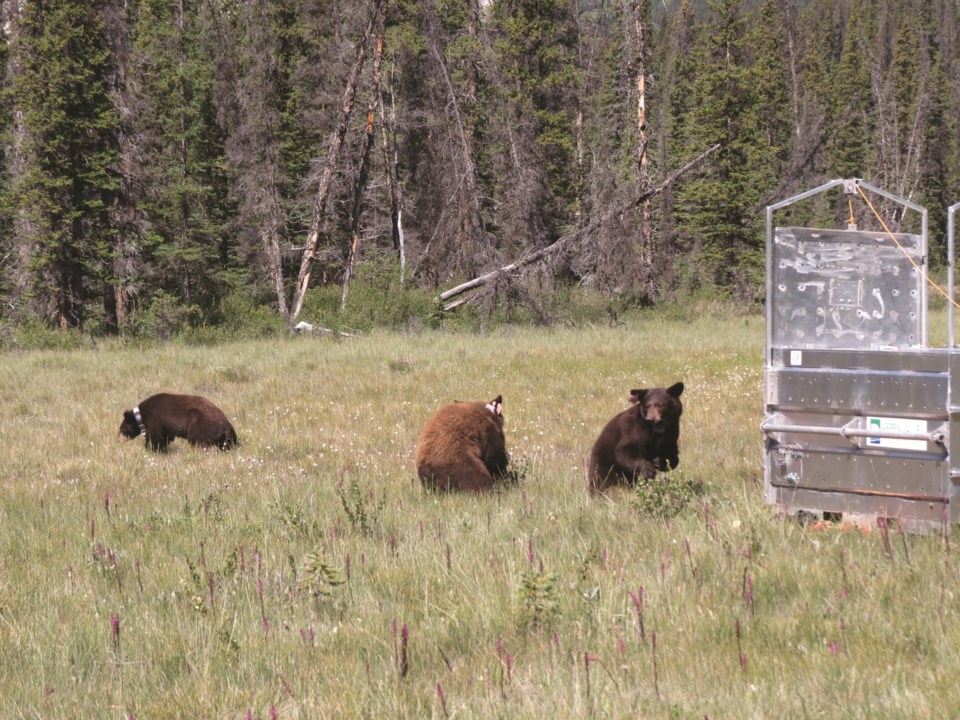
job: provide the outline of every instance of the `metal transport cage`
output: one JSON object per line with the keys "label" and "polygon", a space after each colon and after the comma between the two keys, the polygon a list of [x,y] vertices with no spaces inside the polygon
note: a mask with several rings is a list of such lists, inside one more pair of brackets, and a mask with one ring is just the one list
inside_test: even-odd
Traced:
{"label": "metal transport cage", "polygon": [[[765,415],[761,427],[765,437],[764,485],[766,502],[792,515],[802,511],[817,516],[851,514],[894,518],[911,530],[946,527],[960,519],[960,499],[953,501],[960,478],[960,431],[954,431],[960,415],[960,353],[953,343],[953,219],[960,202],[948,210],[946,347],[928,346],[927,209],[857,179],[834,181],[766,207],[766,326],[764,380]],[[873,207],[870,198],[879,196],[904,211],[921,213],[921,234],[845,229],[774,227],[774,212],[835,188]]]}

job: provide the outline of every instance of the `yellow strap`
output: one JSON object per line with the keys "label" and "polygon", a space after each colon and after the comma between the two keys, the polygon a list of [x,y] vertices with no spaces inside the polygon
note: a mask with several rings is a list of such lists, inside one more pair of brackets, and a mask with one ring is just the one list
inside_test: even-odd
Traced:
{"label": "yellow strap", "polygon": [[892,232],[874,207],[870,200],[861,187],[857,184],[857,190],[866,202],[887,233],[893,240],[896,245],[923,279],[956,307],[960,309],[960,305],[941,287],[926,274],[922,268],[918,265]]}

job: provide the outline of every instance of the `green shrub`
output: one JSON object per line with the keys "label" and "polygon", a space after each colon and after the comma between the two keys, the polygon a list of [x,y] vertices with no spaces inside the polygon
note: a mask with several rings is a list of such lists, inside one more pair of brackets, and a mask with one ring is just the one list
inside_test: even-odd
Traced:
{"label": "green shrub", "polygon": [[19,350],[66,350],[90,347],[92,341],[90,337],[81,331],[73,329],[64,331],[55,328],[39,319],[31,319],[17,325],[0,325],[0,350],[4,351]]}
{"label": "green shrub", "polygon": [[322,545],[308,552],[302,564],[301,573],[297,580],[297,584],[300,590],[307,592],[313,597],[318,600],[330,597],[333,590],[346,582],[345,572],[340,568],[327,561]]}
{"label": "green shrub", "polygon": [[702,481],[687,480],[678,469],[671,472],[658,474],[652,479],[638,478],[631,503],[639,514],[663,520],[669,519],[679,515],[692,500],[702,495],[704,490]]}
{"label": "green shrub", "polygon": [[350,525],[355,531],[364,536],[383,535],[383,530],[382,516],[386,500],[384,494],[375,499],[372,491],[368,492],[361,488],[356,478],[352,478],[346,487],[337,486],[336,493]]}
{"label": "green shrub", "polygon": [[218,315],[216,324],[236,339],[258,338],[286,334],[287,326],[277,311],[264,298],[260,298],[250,291],[239,289],[223,298],[219,306]]}
{"label": "green shrub", "polygon": [[521,628],[529,630],[552,627],[553,623],[559,618],[560,595],[559,590],[559,576],[555,573],[545,572],[542,567],[538,569],[531,569],[521,573],[520,584],[517,590],[517,597],[520,608],[519,624]]}
{"label": "green shrub", "polygon": [[200,316],[200,309],[195,305],[185,303],[173,295],[160,289],[153,296],[145,308],[139,308],[131,315],[128,332],[136,336],[150,339],[169,340],[196,322]]}
{"label": "green shrub", "polygon": [[433,293],[400,283],[400,267],[395,258],[386,254],[379,254],[368,258],[358,265],[350,283],[345,307],[341,309],[342,286],[338,285],[310,289],[301,316],[308,321],[336,331],[348,332],[352,330],[367,331],[375,327],[402,330],[433,324],[435,306]]}
{"label": "green shrub", "polygon": [[283,336],[290,332],[284,320],[270,304],[268,298],[261,298],[253,291],[241,288],[235,290],[221,300],[216,312],[209,319],[209,323],[185,328],[179,335],[184,342],[193,345],[209,345],[228,340],[241,340]]}

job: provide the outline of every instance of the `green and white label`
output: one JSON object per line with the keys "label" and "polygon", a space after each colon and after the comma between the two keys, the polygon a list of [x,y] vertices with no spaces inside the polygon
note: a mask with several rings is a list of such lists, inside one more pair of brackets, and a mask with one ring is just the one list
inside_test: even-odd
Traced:
{"label": "green and white label", "polygon": [[[879,434],[918,435],[924,436],[928,434],[926,421],[913,419],[883,417],[867,417],[867,426],[869,431],[874,431]],[[876,447],[923,451],[927,449],[927,441],[923,439],[915,439],[880,437],[868,437],[867,442],[868,447]]]}

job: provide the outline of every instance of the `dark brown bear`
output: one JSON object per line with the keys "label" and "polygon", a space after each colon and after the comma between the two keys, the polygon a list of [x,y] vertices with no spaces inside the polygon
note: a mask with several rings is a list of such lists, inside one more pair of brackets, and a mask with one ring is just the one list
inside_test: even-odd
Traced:
{"label": "dark brown bear", "polygon": [[592,493],[602,492],[613,485],[634,483],[639,476],[650,480],[659,471],[666,471],[677,467],[679,460],[678,446],[679,424],[682,408],[680,399],[684,386],[681,381],[667,388],[643,389],[631,390],[630,400],[634,405],[611,419],[603,429],[593,446],[590,457],[589,486]]}
{"label": "dark brown bear", "polygon": [[124,412],[119,434],[122,438],[131,439],[141,436],[145,437],[146,447],[155,451],[165,451],[176,436],[184,438],[193,445],[204,447],[215,446],[223,450],[236,446],[238,442],[235,430],[221,409],[204,397],[189,395],[162,393],[151,396],[132,409]]}
{"label": "dark brown bear", "polygon": [[499,394],[493,402],[457,402],[444,406],[429,419],[420,436],[416,452],[416,463],[419,477],[424,486],[441,490],[465,490],[479,492],[492,489],[494,482],[505,474],[509,460],[503,431],[502,398]]}

